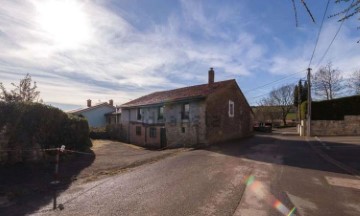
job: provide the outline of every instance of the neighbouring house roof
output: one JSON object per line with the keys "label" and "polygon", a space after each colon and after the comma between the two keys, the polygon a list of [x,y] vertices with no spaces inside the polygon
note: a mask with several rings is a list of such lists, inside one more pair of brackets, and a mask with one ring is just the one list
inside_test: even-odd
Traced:
{"label": "neighbouring house roof", "polygon": [[115,109],[113,110],[117,109],[113,106],[112,106],[106,102],[102,102],[104,103],[100,103],[90,107],[82,108],[66,112],[68,113],[75,114],[80,114],[87,111],[95,109],[101,107],[105,106],[111,108]]}
{"label": "neighbouring house roof", "polygon": [[105,114],[106,115],[121,115],[121,109],[117,107],[115,108],[118,109],[113,112]]}
{"label": "neighbouring house roof", "polygon": [[212,93],[232,83],[236,83],[235,79],[230,79],[232,80],[227,80],[223,81],[215,82],[211,84],[204,84],[175,89],[166,91],[156,92],[146,95],[121,105],[122,108],[126,108],[149,105],[180,101],[190,99],[205,98]]}

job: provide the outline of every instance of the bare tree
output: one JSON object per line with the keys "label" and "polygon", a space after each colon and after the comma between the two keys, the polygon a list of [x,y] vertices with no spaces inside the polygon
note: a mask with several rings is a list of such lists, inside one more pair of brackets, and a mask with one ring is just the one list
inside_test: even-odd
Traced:
{"label": "bare tree", "polygon": [[[333,0],[332,2],[336,4],[341,4],[346,6],[343,10],[336,12],[327,17],[330,18],[336,17],[338,18],[337,22],[343,22],[352,18],[356,17],[356,15],[360,15],[360,0],[355,0],[351,1],[347,0]],[[306,10],[309,16],[314,23],[316,22],[311,10],[309,6],[307,5],[306,0],[302,0],[294,1],[296,0],[291,0],[292,2],[292,6],[294,11],[295,19],[296,26],[298,26],[298,16],[296,3],[301,3]],[[360,43],[360,40],[358,40],[357,43]],[[326,8],[330,5],[328,4],[327,4]],[[359,16],[357,19],[360,20]],[[357,28],[359,31],[360,27]]]}
{"label": "bare tree", "polygon": [[348,80],[348,85],[352,91],[353,90],[355,93],[356,94],[360,94],[360,70],[356,70],[358,71],[354,71],[350,77],[349,82]]}
{"label": "bare tree", "polygon": [[324,66],[322,67],[314,74],[313,79],[313,84],[315,92],[315,94],[319,96],[328,100],[335,98],[342,90],[344,86],[343,85],[343,78],[340,74],[340,72],[338,69],[334,69],[331,62]]}
{"label": "bare tree", "polygon": [[292,107],[293,107],[294,99],[293,95],[294,85],[285,85],[281,87],[270,92],[269,100],[273,106],[279,107],[279,108],[281,112],[281,118],[285,126],[286,124],[286,118]]}
{"label": "bare tree", "polygon": [[6,102],[33,102],[38,100],[40,92],[36,90],[37,88],[36,82],[32,82],[31,75],[27,74],[24,79],[20,80],[19,84],[10,83],[16,88],[9,92],[6,90],[2,83],[0,83],[0,88],[1,92],[0,95],[0,99],[5,101]]}

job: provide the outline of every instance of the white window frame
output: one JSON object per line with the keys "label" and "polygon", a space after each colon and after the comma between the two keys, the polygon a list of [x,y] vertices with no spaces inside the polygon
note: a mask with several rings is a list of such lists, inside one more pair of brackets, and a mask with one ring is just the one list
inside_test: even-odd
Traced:
{"label": "white window frame", "polygon": [[229,104],[228,113],[229,117],[234,117],[235,106],[234,101],[230,100],[229,99]]}

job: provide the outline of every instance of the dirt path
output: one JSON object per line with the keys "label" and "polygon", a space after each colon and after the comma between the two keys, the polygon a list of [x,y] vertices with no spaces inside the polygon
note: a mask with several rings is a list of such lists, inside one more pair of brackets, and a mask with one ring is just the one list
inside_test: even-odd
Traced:
{"label": "dirt path", "polygon": [[108,175],[112,175],[123,171],[143,164],[152,162],[172,155],[187,150],[185,149],[180,149],[156,150],[148,150],[144,148],[137,146],[120,142],[107,140],[94,140],[92,149],[96,155],[94,162],[88,167],[81,171],[77,178],[81,180],[81,182],[94,180]]}

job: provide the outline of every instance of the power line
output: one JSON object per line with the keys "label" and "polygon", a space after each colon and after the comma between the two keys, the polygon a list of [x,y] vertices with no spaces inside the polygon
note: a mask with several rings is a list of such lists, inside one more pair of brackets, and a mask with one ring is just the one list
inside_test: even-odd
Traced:
{"label": "power line", "polygon": [[[329,45],[324,54],[321,58],[319,62],[316,67],[318,67],[321,63],[327,54],[329,50],[336,38],[342,27],[345,20],[346,19],[342,19],[341,22],[341,23],[338,29]],[[352,7],[353,4],[355,0],[353,0],[349,7],[349,8]],[[345,18],[350,10],[347,10],[345,16],[344,16]]]}
{"label": "power line", "polygon": [[244,91],[244,93],[247,93],[252,91],[257,90],[261,88],[265,87],[277,82],[284,80],[293,76],[302,72],[306,71],[307,70],[302,70],[297,72],[296,72],[280,79],[278,79],[273,81],[260,86],[256,87],[255,88]]}
{"label": "power line", "polygon": [[325,17],[327,13],[328,8],[330,1],[331,0],[328,0],[327,3],[323,17],[321,23],[317,37],[315,45],[309,62],[308,68],[310,68],[315,52],[318,44],[319,40],[323,25]]}

